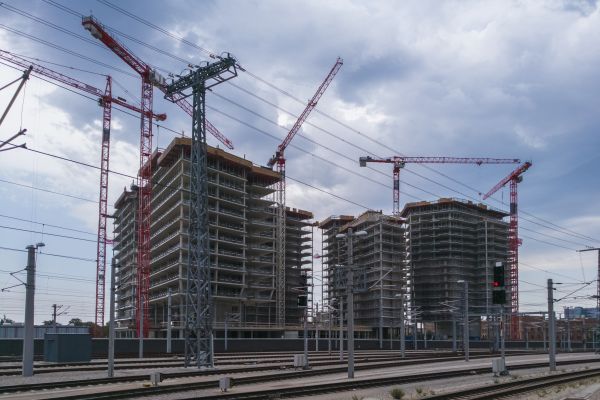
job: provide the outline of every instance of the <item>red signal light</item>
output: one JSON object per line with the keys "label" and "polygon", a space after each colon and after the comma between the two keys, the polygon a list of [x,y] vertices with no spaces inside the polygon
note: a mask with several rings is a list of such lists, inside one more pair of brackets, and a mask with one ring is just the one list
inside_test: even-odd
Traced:
{"label": "red signal light", "polygon": [[500,286],[500,282],[496,281],[493,282],[493,287],[498,287]]}

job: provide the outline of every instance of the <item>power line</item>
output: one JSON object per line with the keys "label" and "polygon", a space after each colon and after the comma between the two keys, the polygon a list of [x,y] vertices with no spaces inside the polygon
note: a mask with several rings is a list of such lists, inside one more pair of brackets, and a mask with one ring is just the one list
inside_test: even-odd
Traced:
{"label": "power line", "polygon": [[[38,254],[40,254],[48,256],[70,259],[82,261],[96,262],[96,260],[94,259],[71,256],[66,255],[49,253],[38,250]],[[27,252],[27,250],[5,247],[0,247],[1,250],[4,250],[20,252]]]}
{"label": "power line", "polygon": [[56,237],[81,241],[96,243],[98,241],[89,239],[64,235],[57,234],[44,232],[42,231],[38,231],[20,228],[12,227],[1,225],[0,224],[0,228],[9,230],[33,233]]}
{"label": "power line", "polygon": [[60,229],[82,233],[90,235],[96,235],[96,233],[65,227],[63,226],[50,224],[31,220],[16,217],[2,214],[0,214],[0,217],[5,218],[36,224]]}
{"label": "power line", "polygon": [[[195,48],[205,53],[210,56],[215,56],[215,53],[172,33],[165,29],[122,8],[106,0],[97,0],[101,3],[120,13],[125,15],[172,38]],[[316,112],[320,114],[372,142],[397,154],[402,155],[401,153],[386,144],[375,139],[363,133],[351,126],[322,111],[317,109]],[[552,223],[525,211],[521,210],[522,213],[550,224],[559,229],[552,229],[561,233],[596,242],[600,242],[600,240],[576,233],[576,232]],[[262,78],[250,72],[246,69],[242,68],[248,75],[281,93],[293,99],[300,104],[305,105],[302,100]],[[415,172],[408,168],[404,168],[406,172],[412,173],[428,181],[441,186],[472,200],[481,201],[473,197],[461,192],[454,188],[451,188],[439,182]],[[182,62],[187,61],[171,53],[158,49],[147,43],[120,32],[121,35],[125,35],[128,39],[152,49],[168,56]],[[435,173],[469,189],[479,194],[480,191],[441,172],[434,168],[422,164],[421,166]],[[83,15],[74,10],[50,0],[43,0],[47,3],[73,15],[80,17]],[[235,84],[230,82],[233,86],[274,107],[291,115],[293,114]],[[350,145],[351,142],[336,135],[332,135],[338,139]],[[504,203],[492,197],[492,199],[504,205]],[[313,124],[309,123],[310,125],[327,132]],[[524,220],[535,223],[526,218],[522,217]],[[364,149],[361,150],[374,154]],[[411,186],[421,190],[421,189],[411,185]]]}
{"label": "power line", "polygon": [[137,76],[129,72],[94,59],[73,51],[52,43],[45,40],[18,30],[7,26],[3,24],[0,24],[0,28],[19,36],[23,37],[58,50],[82,59],[93,63],[96,65],[100,65],[113,70],[132,77],[137,77]]}
{"label": "power line", "polygon": [[[83,281],[88,282],[96,282],[95,279],[91,279],[69,275],[59,274],[47,274],[36,272],[35,276],[38,277],[42,277],[55,278],[63,280]],[[4,270],[0,269],[0,272],[5,273],[10,273],[8,274],[14,273],[14,271]]]}
{"label": "power line", "polygon": [[32,186],[6,180],[2,179],[0,179],[0,183],[1,182],[17,186],[40,191],[57,195],[84,201],[98,204],[98,201],[93,200],[86,198],[59,192],[37,187]]}
{"label": "power line", "polygon": [[[76,91],[71,88],[62,85],[56,82],[39,75],[33,72],[34,76],[38,79],[42,80],[51,84],[80,96],[97,103],[98,99],[88,96],[80,92]],[[166,130],[179,136],[180,137],[188,137],[181,131],[177,131],[174,129],[164,125],[157,123],[153,121],[153,125],[159,128]],[[135,118],[139,119],[139,116],[133,113],[121,108],[117,105],[113,104],[113,110],[117,111]],[[20,69],[13,65],[0,61],[0,64],[4,65],[13,69],[21,71]],[[124,87],[119,84],[116,84],[120,87],[128,94],[133,97],[133,95],[127,91]],[[98,75],[107,76],[102,74]],[[113,77],[113,83],[115,80]]]}
{"label": "power line", "polygon": [[[97,0],[101,3],[139,22],[172,38],[197,49],[205,53],[210,56],[215,56],[215,53],[185,39],[173,34],[165,29],[106,0]],[[351,126],[322,111],[317,108],[316,112],[337,123],[343,127],[376,144],[397,154],[402,155],[402,153],[384,143],[373,138],[363,133]],[[240,69],[250,76],[277,91],[291,98],[300,104],[304,106],[304,101],[253,73],[244,68]],[[522,213],[550,224],[562,230],[561,233],[565,234],[570,233],[595,242],[600,242],[600,240],[576,233],[576,232],[545,220],[525,211],[521,210]],[[469,189],[479,194],[479,190],[468,185],[441,172],[434,168],[422,164],[421,166],[435,173]],[[449,189],[455,192],[470,199],[475,199],[455,189]],[[424,178],[437,184],[440,183],[428,178]],[[504,203],[492,197],[494,201],[504,204]],[[69,11],[75,15],[81,15],[71,10]],[[49,4],[56,3],[50,0]],[[412,170],[405,168],[406,172]],[[239,86],[231,83],[235,87]],[[449,188],[442,184],[440,184],[444,187]]]}

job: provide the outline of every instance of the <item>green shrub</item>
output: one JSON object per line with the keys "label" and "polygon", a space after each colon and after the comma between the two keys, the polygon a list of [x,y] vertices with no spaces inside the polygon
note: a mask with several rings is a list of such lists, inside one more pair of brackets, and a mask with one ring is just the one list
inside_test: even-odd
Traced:
{"label": "green shrub", "polygon": [[391,395],[393,399],[399,400],[403,398],[405,394],[405,392],[400,388],[392,388],[394,389],[390,390],[390,395]]}

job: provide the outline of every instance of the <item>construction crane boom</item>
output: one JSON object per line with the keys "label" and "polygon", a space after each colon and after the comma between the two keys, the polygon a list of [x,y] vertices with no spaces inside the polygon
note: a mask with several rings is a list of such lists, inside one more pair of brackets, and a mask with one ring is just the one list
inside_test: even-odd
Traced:
{"label": "construction crane boom", "polygon": [[531,162],[526,162],[520,166],[504,178],[499,182],[487,193],[483,196],[483,200],[485,200],[491,196],[504,186],[509,182],[513,180],[517,179],[526,171],[532,166]]}
{"label": "construction crane boom", "polygon": [[360,167],[366,167],[367,163],[388,163],[393,164],[393,215],[400,215],[400,171],[407,163],[428,164],[473,164],[477,165],[490,164],[512,164],[519,163],[520,159],[488,158],[456,157],[417,157],[395,156],[384,158],[375,158],[368,156],[359,158]]}
{"label": "construction crane boom", "polygon": [[426,163],[433,164],[440,163],[449,164],[447,163],[456,164],[474,164],[478,165],[487,164],[510,164],[519,163],[520,159],[489,158],[452,157],[413,157],[397,156],[385,158],[375,158],[369,156],[365,157],[360,157],[359,161],[361,164],[368,162],[391,163]]}
{"label": "construction crane boom", "polygon": [[[93,17],[84,17],[82,25],[90,32],[92,36],[99,40],[111,50],[142,77],[148,81],[162,92],[166,93],[166,79],[157,71],[134,54],[121,43],[111,36],[103,25]],[[207,131],[210,133],[228,148],[233,149],[233,143],[214,126],[208,121],[206,121],[207,127]],[[172,100],[189,115],[193,116],[193,107],[181,94],[177,93],[172,95]]]}
{"label": "construction crane boom", "polygon": [[519,282],[518,277],[519,273],[518,269],[518,248],[521,242],[518,236],[518,197],[517,186],[522,180],[522,174],[532,166],[532,162],[525,162],[500,181],[487,193],[483,197],[484,201],[508,183],[510,183],[509,244],[508,260],[510,285],[510,303],[511,313],[510,334],[512,339],[519,339],[519,322],[518,318],[519,306],[519,292],[518,288]]}
{"label": "construction crane boom", "polygon": [[275,155],[268,161],[267,165],[272,168],[276,163],[280,178],[276,187],[277,215],[276,252],[276,304],[277,324],[282,327],[285,323],[285,241],[286,219],[286,194],[285,171],[285,150],[300,128],[315,107],[320,99],[343,64],[343,60],[338,57],[334,65],[309,102],[283,141],[277,148]]}
{"label": "construction crane boom", "polygon": [[[106,86],[104,91],[91,85],[87,84],[43,66],[33,63],[8,51],[0,50],[0,59],[7,61],[19,67],[29,66],[32,75],[50,79],[99,98],[99,104],[103,109],[101,152],[99,202],[99,214],[98,218],[96,288],[95,320],[96,328],[100,328],[104,325],[105,305],[106,246],[108,241],[107,232],[108,202],[108,190],[110,147],[111,112],[113,103],[141,114],[141,109],[127,103],[124,99],[112,96],[112,80],[110,76],[106,76]],[[148,115],[162,121],[166,119],[166,114]]]}
{"label": "construction crane boom", "polygon": [[309,102],[283,141],[278,147],[277,152],[281,154],[280,156],[277,154],[268,161],[268,166],[271,167],[277,162],[278,158],[283,157],[283,153],[291,141],[294,137],[317,104],[320,99],[341,67],[343,64],[343,60],[338,57],[334,65],[328,74],[326,78],[319,87],[313,97]]}
{"label": "construction crane boom", "polygon": [[[98,88],[38,64],[33,63],[8,51],[0,49],[0,59],[4,60],[18,66],[23,67],[32,66],[32,74],[51,79],[54,81],[59,82],[77,90],[90,94],[102,100],[105,96],[105,91]],[[120,97],[111,97],[111,102],[120,106],[139,113],[142,112],[140,108],[130,104]],[[153,114],[154,118],[160,121],[164,121],[166,118],[166,114]]]}

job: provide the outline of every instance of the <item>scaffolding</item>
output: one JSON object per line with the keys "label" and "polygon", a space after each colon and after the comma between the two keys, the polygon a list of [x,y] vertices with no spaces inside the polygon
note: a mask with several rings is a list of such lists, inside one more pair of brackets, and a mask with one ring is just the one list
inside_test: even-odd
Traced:
{"label": "scaffolding", "polygon": [[[207,146],[209,238],[212,295],[214,302],[213,322],[215,327],[222,328],[227,318],[231,327],[245,330],[268,329],[277,327],[276,318],[275,251],[276,209],[272,196],[280,174],[217,148]],[[191,139],[175,138],[165,150],[154,155],[151,232],[151,266],[149,295],[150,311],[150,337],[166,337],[167,299],[170,288],[172,298],[172,319],[173,337],[181,337],[184,326],[189,214],[190,166]],[[312,246],[309,221],[313,214],[307,211],[288,209],[287,232],[289,249],[286,258],[289,285],[299,284],[302,267],[308,264]],[[135,192],[125,191],[116,205],[115,234],[119,260],[126,258],[132,245],[120,231],[131,228],[136,214],[128,211],[134,205],[124,200],[135,196]],[[297,305],[297,298],[286,299],[287,323],[297,328],[301,312]],[[126,294],[135,289],[132,283],[124,279],[117,295],[118,306],[127,304]],[[124,331],[128,328],[124,320],[120,330]],[[127,270],[122,266],[124,277]]]}
{"label": "scaffolding", "polygon": [[456,317],[456,310],[460,308],[463,291],[463,285],[457,281],[466,280],[469,286],[469,315],[488,316],[495,313],[491,298],[492,267],[499,261],[506,262],[508,253],[508,224],[502,220],[509,214],[482,205],[456,199],[443,198],[433,202],[408,203],[400,214],[407,220],[407,257],[411,278],[411,295],[412,307],[419,311],[421,320],[425,322],[435,322],[437,332],[441,335],[450,333],[452,324]]}
{"label": "scaffolding", "polygon": [[406,293],[407,277],[403,220],[396,217],[384,215],[380,212],[368,211],[355,218],[351,216],[332,216],[323,221],[319,226],[322,230],[323,238],[323,258],[325,297],[327,303],[335,307],[338,302],[346,296],[348,287],[347,276],[347,249],[345,241],[336,240],[336,235],[352,227],[354,231],[366,231],[367,235],[356,240],[354,246],[354,316],[356,329],[369,332],[369,336],[381,339],[390,336],[393,329],[398,326],[401,295]]}

